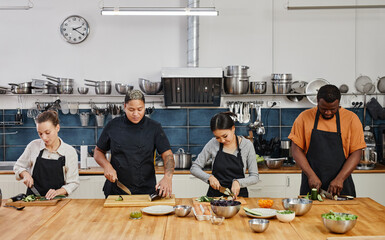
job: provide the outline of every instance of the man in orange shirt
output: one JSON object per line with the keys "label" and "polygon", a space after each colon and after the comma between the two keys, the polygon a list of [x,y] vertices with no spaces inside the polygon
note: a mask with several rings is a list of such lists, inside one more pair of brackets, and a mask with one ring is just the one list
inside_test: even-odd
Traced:
{"label": "man in orange shirt", "polygon": [[366,147],[364,139],[362,124],[356,114],[339,106],[341,97],[339,89],[333,85],[325,85],[319,89],[317,96],[317,107],[306,110],[299,115],[294,123],[289,137],[292,141],[292,153],[295,160],[302,170],[302,178],[300,192],[301,195],[306,195],[313,188],[322,189],[326,190],[334,195],[337,194],[356,196],[355,189],[351,174],[360,160],[362,149]]}

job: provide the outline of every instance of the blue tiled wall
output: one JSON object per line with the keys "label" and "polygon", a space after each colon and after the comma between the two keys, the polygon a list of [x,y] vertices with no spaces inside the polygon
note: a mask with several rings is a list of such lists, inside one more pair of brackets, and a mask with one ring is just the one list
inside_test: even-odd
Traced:
{"label": "blue tiled wall", "polygon": [[[151,116],[151,118],[161,123],[172,147],[173,153],[179,148],[183,148],[193,154],[199,154],[203,147],[213,136],[210,127],[210,119],[217,113],[229,110],[224,108],[192,108],[188,109],[156,109]],[[27,110],[23,110],[23,125],[1,125],[0,138],[0,161],[15,161],[22,153],[26,145],[31,141],[38,138],[34,121],[27,117]],[[81,128],[79,115],[73,115],[69,114],[63,115],[60,111],[59,116],[61,123],[61,128],[59,135],[63,140],[78,149],[81,144],[89,145],[90,150],[94,147],[103,129],[95,126],[96,123],[94,115],[90,115],[89,125]],[[266,133],[262,138],[269,140],[274,137],[279,137],[284,140],[286,140],[290,132],[292,124],[296,118],[304,109],[262,109],[262,120],[265,125]],[[377,132],[380,126],[385,124],[385,120],[379,120],[373,121],[369,113],[366,116],[366,124],[374,126],[377,145],[380,143],[380,136]],[[14,121],[14,116],[17,110],[0,110],[0,122]],[[248,124],[242,124],[236,123],[236,133],[239,135],[249,135]],[[363,122],[363,109],[353,110]],[[111,117],[107,115],[105,122],[109,121]],[[253,118],[252,121],[255,121],[255,114],[252,114]],[[82,110],[82,112],[88,112],[88,110]],[[17,134],[8,134],[16,132],[17,130]]]}

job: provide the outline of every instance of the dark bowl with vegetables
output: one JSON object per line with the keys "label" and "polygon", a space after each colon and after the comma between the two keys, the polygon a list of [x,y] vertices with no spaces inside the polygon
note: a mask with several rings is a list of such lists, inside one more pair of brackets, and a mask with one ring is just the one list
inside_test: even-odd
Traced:
{"label": "dark bowl with vegetables", "polygon": [[321,215],[323,222],[324,226],[330,231],[334,233],[345,233],[351,230],[355,225],[358,217],[356,215],[345,213],[339,213],[331,211],[327,213]]}
{"label": "dark bowl with vegetables", "polygon": [[239,211],[241,206],[241,202],[232,200],[213,200],[210,202],[213,212],[218,216],[224,217],[226,218],[230,218],[236,215]]}

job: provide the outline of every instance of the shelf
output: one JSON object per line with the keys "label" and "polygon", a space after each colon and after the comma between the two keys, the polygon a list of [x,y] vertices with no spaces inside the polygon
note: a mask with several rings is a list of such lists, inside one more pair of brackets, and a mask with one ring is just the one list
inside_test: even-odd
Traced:
{"label": "shelf", "polygon": [[[263,94],[222,94],[221,97],[250,97],[267,96],[314,96],[318,95],[316,93],[312,94],[280,94],[267,93]],[[365,96],[376,95],[385,95],[385,93],[373,93],[369,94],[357,93],[342,93],[341,96],[349,96],[349,95],[353,96],[357,96],[362,95],[362,96],[367,95]]]}
{"label": "shelf", "polygon": [[[119,97],[123,98],[126,96],[124,95],[112,95],[114,94],[106,95],[100,95],[92,94],[94,95],[88,94],[0,94],[0,96],[18,96],[37,97],[41,96],[46,97],[88,97],[86,98],[93,97]],[[165,95],[161,94],[156,94],[158,95],[143,95],[146,97],[162,97]]]}
{"label": "shelf", "polygon": [[20,125],[18,126],[23,125],[23,122],[13,121],[12,121],[9,121],[5,122],[0,122],[0,126],[5,126]]}

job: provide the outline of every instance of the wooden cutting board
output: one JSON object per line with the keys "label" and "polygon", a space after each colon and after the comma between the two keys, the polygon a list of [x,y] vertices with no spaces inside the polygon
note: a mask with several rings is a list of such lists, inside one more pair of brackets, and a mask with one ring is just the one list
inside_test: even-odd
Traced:
{"label": "wooden cutting board", "polygon": [[[354,199],[352,200],[348,200],[340,201],[334,200],[323,198],[324,201],[313,200],[313,204],[316,205],[356,205],[360,203],[358,201]],[[300,195],[299,198],[305,198],[305,196],[304,195]]]}
{"label": "wooden cutting board", "polygon": [[54,199],[52,200],[44,200],[40,201],[38,200],[31,202],[18,201],[12,202],[8,202],[5,204],[10,205],[17,207],[26,206],[53,206],[57,204],[61,199]]}
{"label": "wooden cutting board", "polygon": [[[204,205],[210,205],[210,202],[200,202],[196,200],[200,197],[194,197],[196,198],[192,198],[193,203],[196,203]],[[242,202],[240,203],[245,205],[247,204],[245,199],[242,197],[238,197],[236,201]],[[220,199],[218,198],[213,198],[216,199]]]}
{"label": "wooden cutting board", "polygon": [[121,201],[116,201],[117,198],[118,200],[119,195],[111,195],[106,199],[104,203],[104,207],[144,207],[158,205],[169,205],[173,206],[176,205],[175,201],[175,197],[174,193],[170,198],[162,198],[158,200],[151,201],[150,202],[148,193],[143,195],[120,195],[124,199]]}

